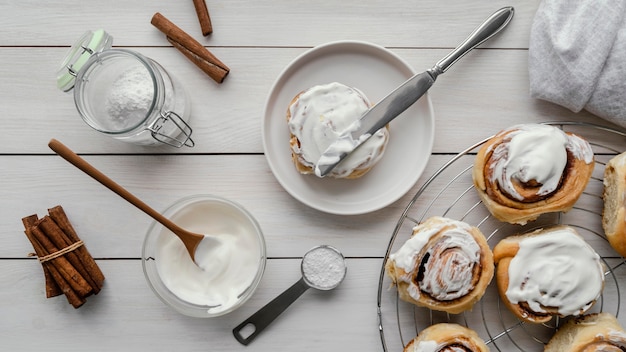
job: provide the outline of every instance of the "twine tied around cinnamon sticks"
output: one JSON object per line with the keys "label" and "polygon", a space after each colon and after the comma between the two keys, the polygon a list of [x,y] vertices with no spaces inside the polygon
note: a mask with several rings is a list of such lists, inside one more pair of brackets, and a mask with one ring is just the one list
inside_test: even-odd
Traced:
{"label": "twine tied around cinnamon sticks", "polygon": [[[38,257],[38,259],[40,263],[44,263],[61,256],[65,254],[73,251],[77,248],[83,245],[84,243],[83,241],[79,241],[77,242],[72,244],[64,248],[43,257]],[[34,253],[30,253],[29,256],[35,256],[38,254]]]}
{"label": "twine tied around cinnamon sticks", "polygon": [[22,219],[26,235],[32,245],[44,271],[46,297],[49,298],[64,294],[71,305],[75,308],[82,306],[88,296],[99,293],[103,285],[104,275],[71,224],[65,212],[60,205],[47,210],[49,214],[39,219],[37,215],[30,215]]}

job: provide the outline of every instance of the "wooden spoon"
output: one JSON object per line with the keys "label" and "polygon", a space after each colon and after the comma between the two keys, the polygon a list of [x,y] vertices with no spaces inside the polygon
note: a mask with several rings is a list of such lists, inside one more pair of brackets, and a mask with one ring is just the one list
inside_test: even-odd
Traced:
{"label": "wooden spoon", "polygon": [[138,208],[170,230],[181,239],[193,261],[195,261],[195,253],[196,249],[205,236],[201,234],[190,232],[180,227],[142,201],[83,159],[62,143],[55,139],[51,139],[48,146],[60,156],[123,198]]}

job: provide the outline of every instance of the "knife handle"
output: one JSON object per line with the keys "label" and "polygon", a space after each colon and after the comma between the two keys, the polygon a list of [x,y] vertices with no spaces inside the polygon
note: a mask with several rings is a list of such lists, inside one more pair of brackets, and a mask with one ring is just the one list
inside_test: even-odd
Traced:
{"label": "knife handle", "polygon": [[488,18],[479,26],[458,46],[451,52],[437,63],[432,70],[437,75],[444,72],[457,61],[470,51],[487,40],[500,31],[511,21],[514,13],[514,7],[504,7],[493,14]]}

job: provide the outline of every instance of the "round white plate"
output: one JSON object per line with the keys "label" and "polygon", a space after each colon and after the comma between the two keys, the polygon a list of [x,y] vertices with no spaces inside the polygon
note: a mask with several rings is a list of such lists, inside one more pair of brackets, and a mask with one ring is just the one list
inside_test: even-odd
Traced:
{"label": "round white plate", "polygon": [[319,178],[313,175],[301,175],[292,163],[286,115],[288,106],[293,97],[307,88],[336,81],[359,89],[373,102],[379,101],[415,73],[411,66],[395,54],[380,46],[360,41],[339,41],[318,46],[302,54],[286,67],[275,82],[266,101],[262,135],[265,155],[273,174],[288,193],[306,205],[324,212],[343,215],[368,213],[383,208],[403,196],[416,182],[422,173],[430,156],[434,133],[434,115],[431,101],[427,94],[412,106],[390,123],[390,137],[384,156],[374,168],[361,178],[351,180],[328,178]]}

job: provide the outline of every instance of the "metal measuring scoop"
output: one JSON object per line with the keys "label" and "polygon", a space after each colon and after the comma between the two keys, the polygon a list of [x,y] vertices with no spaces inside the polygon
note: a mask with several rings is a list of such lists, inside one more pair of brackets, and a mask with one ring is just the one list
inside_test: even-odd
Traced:
{"label": "metal measuring scoop", "polygon": [[[302,278],[290,287],[239,325],[233,329],[234,336],[242,345],[247,345],[262,331],[295,301],[299,297],[310,287],[320,290],[330,290],[335,288],[342,282],[345,277],[347,270],[345,259],[340,251],[333,247],[326,245],[322,245],[313,248],[306,252],[302,259],[301,266]],[[242,335],[242,330],[253,327],[254,331],[250,335],[246,337]]]}

